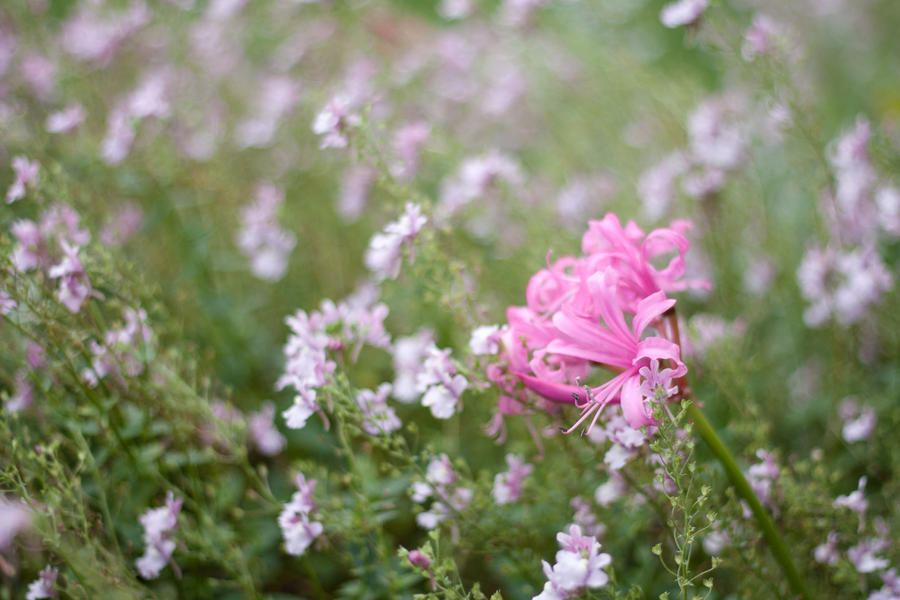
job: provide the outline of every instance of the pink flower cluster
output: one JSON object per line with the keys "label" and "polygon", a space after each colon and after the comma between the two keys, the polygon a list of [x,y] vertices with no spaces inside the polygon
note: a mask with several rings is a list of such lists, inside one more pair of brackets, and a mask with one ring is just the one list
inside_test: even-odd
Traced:
{"label": "pink flower cluster", "polygon": [[[14,222],[11,227],[11,231],[17,242],[11,257],[14,268],[23,273],[36,269],[43,269],[49,278],[59,279],[58,298],[67,309],[74,313],[79,312],[82,304],[93,292],[86,273],[78,255],[81,246],[87,243],[91,237],[88,231],[79,227],[80,216],[68,205],[57,203],[46,210],[38,223],[25,219]],[[63,254],[53,251],[55,241]]]}
{"label": "pink flower cluster", "polygon": [[414,502],[423,503],[430,498],[434,498],[429,510],[419,513],[416,517],[417,523],[424,529],[435,529],[440,522],[449,518],[453,512],[458,512],[464,510],[472,500],[473,492],[468,488],[458,485],[457,477],[446,454],[442,454],[431,459],[426,469],[426,476],[425,481],[418,481],[413,484],[412,491],[412,498]]}
{"label": "pink flower cluster", "polygon": [[170,532],[177,527],[177,520],[183,500],[174,498],[173,492],[168,492],[165,505],[154,509],[149,509],[139,520],[144,529],[145,554],[136,560],[136,566],[141,576],[145,579],[155,579],[163,568],[171,562],[175,566],[171,558],[176,546],[175,540],[170,539]]}
{"label": "pink flower cluster", "polygon": [[241,228],[237,236],[237,243],[242,252],[249,258],[251,270],[256,277],[268,281],[277,281],[282,278],[287,268],[288,256],[297,243],[296,235],[278,225],[277,213],[284,200],[284,191],[272,184],[263,184],[257,187],[254,201],[243,209]]}
{"label": "pink flower cluster", "polygon": [[39,167],[39,163],[35,161],[29,161],[28,157],[20,156],[16,156],[12,162],[12,167],[15,173],[15,177],[13,183],[7,191],[6,200],[8,204],[12,203],[24,197],[27,186],[32,186],[36,183]]}
{"label": "pink flower cluster", "polygon": [[5,552],[12,544],[13,540],[19,533],[28,529],[31,523],[31,512],[23,502],[17,500],[9,501],[0,496],[0,553]]}
{"label": "pink flower cluster", "polygon": [[285,541],[285,549],[288,554],[298,556],[303,554],[315,538],[322,534],[324,528],[320,522],[310,521],[310,515],[315,509],[312,497],[317,482],[314,478],[307,481],[303,474],[297,474],[295,481],[298,490],[293,495],[290,502],[285,505],[278,518],[278,522]]}
{"label": "pink flower cluster", "polygon": [[[627,423],[634,428],[654,424],[651,404],[677,394],[677,382],[686,372],[671,320],[665,316],[676,302],[666,297],[666,292],[708,286],[707,282],[683,280],[688,241],[682,233],[688,225],[683,220],[645,234],[633,221],[623,227],[615,214],[607,214],[602,220],[592,221],[582,240],[583,257],[563,256],[531,277],[526,293],[527,306],[507,308],[508,329],[502,334],[504,368],[489,368],[487,375],[505,392],[501,398],[501,411],[509,413],[511,404],[525,399],[513,384],[515,379],[530,390],[555,403],[575,403],[582,414],[570,431],[594,417],[587,428],[590,432],[606,405],[620,404]],[[615,375],[604,383],[583,388],[581,384],[597,366],[610,369]],[[665,267],[657,268],[651,261],[672,255]]]}
{"label": "pink flower cluster", "polygon": [[450,359],[450,349],[440,349],[433,344],[427,349],[421,371],[417,374],[416,385],[417,392],[423,395],[421,399],[421,404],[429,408],[434,418],[445,419],[452,417],[459,408],[461,394],[468,386],[468,380],[462,375],[458,373],[456,367]]}
{"label": "pink flower cluster", "polygon": [[365,254],[365,264],[379,281],[387,278],[394,279],[399,275],[404,247],[408,250],[410,265],[415,259],[415,241],[421,229],[427,221],[427,217],[422,215],[420,206],[413,203],[407,203],[403,214],[395,221],[388,224],[383,231],[375,234],[370,241],[369,246]]}
{"label": "pink flower cluster", "polygon": [[503,473],[498,473],[495,477],[492,493],[495,503],[499,505],[515,502],[520,499],[522,492],[522,487],[524,479],[532,472],[533,466],[527,463],[519,456],[512,454],[506,454],[506,461],[509,468],[507,472]]}
{"label": "pink flower cluster", "polygon": [[604,587],[609,581],[609,575],[603,570],[613,562],[609,554],[600,552],[601,545],[593,536],[584,536],[579,525],[570,525],[567,532],[557,533],[557,539],[561,548],[555,555],[555,564],[551,566],[547,561],[541,561],[547,580],[541,593],[535,596],[533,600],[562,600],[578,596],[584,589]]}
{"label": "pink flower cluster", "polygon": [[147,359],[153,340],[153,333],[147,322],[146,310],[129,308],[124,311],[125,324],[105,332],[102,344],[91,339],[89,346],[93,356],[90,367],[82,372],[82,378],[93,388],[101,378],[113,377],[119,380],[126,376],[135,377],[143,372],[147,364]]}
{"label": "pink flower cluster", "polygon": [[329,356],[330,352],[349,350],[349,360],[355,360],[363,344],[388,349],[392,346],[390,336],[385,330],[383,322],[388,313],[388,307],[377,301],[377,291],[368,285],[337,304],[330,300],[322,301],[319,311],[307,312],[300,310],[285,320],[292,331],[284,348],[286,363],[284,373],[275,385],[277,389],[292,388],[297,392],[293,405],[282,413],[290,429],[302,429],[311,415],[321,410],[316,402],[317,389],[327,384],[329,376],[335,371],[336,364]]}
{"label": "pink flower cluster", "polygon": [[822,209],[832,237],[824,248],[817,243],[810,244],[797,271],[797,277],[801,293],[810,304],[804,315],[804,321],[811,327],[819,327],[831,318],[843,327],[862,321],[870,310],[893,285],[893,277],[879,254],[877,246],[880,237],[885,236],[892,241],[900,232],[900,190],[889,182],[880,179],[869,157],[868,147],[872,134],[871,126],[865,118],[859,117],[855,126],[843,134],[830,145],[828,159],[834,173],[835,187],[823,195]]}
{"label": "pink flower cluster", "polygon": [[30,584],[26,596],[26,600],[36,600],[57,598],[55,587],[56,581],[59,572],[57,568],[47,565],[39,574],[39,578]]}
{"label": "pink flower cluster", "polygon": [[355,398],[363,416],[362,429],[371,435],[378,435],[392,432],[400,428],[402,424],[394,409],[387,404],[387,398],[391,392],[392,386],[388,383],[382,383],[375,392],[367,389],[360,390]]}

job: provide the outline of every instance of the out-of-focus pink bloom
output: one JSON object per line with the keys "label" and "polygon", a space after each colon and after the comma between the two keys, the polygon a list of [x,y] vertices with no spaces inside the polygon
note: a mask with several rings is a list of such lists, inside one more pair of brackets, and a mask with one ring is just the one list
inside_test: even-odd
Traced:
{"label": "out-of-focus pink bloom", "polygon": [[359,115],[351,112],[351,106],[348,98],[343,95],[335,95],[317,115],[312,125],[312,131],[316,134],[322,136],[320,148],[324,149],[329,147],[342,148],[348,146],[348,130],[362,122]]}
{"label": "out-of-focus pink bloom", "polygon": [[431,561],[425,554],[418,550],[413,550],[408,553],[407,557],[409,561],[412,565],[417,566],[421,568],[427,569],[431,566]]}
{"label": "out-of-focus pink bloom", "polygon": [[241,147],[265,147],[271,144],[272,140],[278,129],[280,123],[296,105],[300,96],[300,85],[290,77],[280,75],[265,79],[261,84],[261,88],[256,102],[257,106],[252,114],[238,125],[235,135]]}
{"label": "out-of-focus pink bloom", "polygon": [[893,236],[900,236],[900,189],[892,185],[887,185],[879,189],[875,198],[878,211],[878,221],[885,232]]}
{"label": "out-of-focus pink bloom", "polygon": [[423,394],[421,402],[423,406],[429,407],[435,418],[444,419],[450,418],[459,409],[459,400],[463,392],[468,386],[468,381],[463,375],[458,374],[455,366],[450,359],[450,349],[441,350],[433,345],[428,349],[423,365],[423,369],[417,376],[416,384],[418,392]]}
{"label": "out-of-focus pink bloom", "polygon": [[589,502],[579,496],[575,496],[570,502],[570,507],[574,510],[573,523],[578,526],[584,531],[586,535],[598,538],[605,534],[606,527],[602,522],[598,522],[597,515],[595,515]]}
{"label": "out-of-focus pink bloom", "polygon": [[302,474],[297,474],[296,481],[298,491],[294,493],[290,502],[285,505],[278,518],[278,522],[285,540],[285,549],[288,554],[298,556],[303,554],[315,538],[322,534],[324,529],[322,523],[310,521],[310,515],[316,508],[311,498],[317,482],[315,479],[306,480]]}
{"label": "out-of-focus pink bloom", "polygon": [[158,577],[161,570],[170,563],[175,567],[172,556],[177,544],[170,537],[170,532],[177,527],[177,519],[183,500],[174,498],[173,492],[168,492],[165,505],[161,507],[148,510],[139,520],[144,529],[145,554],[136,560],[136,566],[141,576],[145,579],[154,579]]}
{"label": "out-of-focus pink bloom", "polygon": [[34,395],[34,390],[28,378],[28,372],[23,369],[16,372],[14,393],[4,403],[4,408],[8,413],[17,412],[23,410],[32,404]]}
{"label": "out-of-focus pink bloom", "polygon": [[4,315],[8,314],[17,307],[17,302],[4,290],[0,289],[0,315]]}
{"label": "out-of-focus pink bloom", "polygon": [[52,599],[57,597],[55,589],[55,585],[58,574],[58,569],[47,565],[39,574],[39,578],[30,584],[26,596],[26,600]]}
{"label": "out-of-focus pink bloom", "polygon": [[409,253],[409,263],[413,262],[415,255],[415,241],[421,229],[427,221],[427,217],[421,214],[421,208],[417,204],[407,203],[404,212],[397,221],[388,224],[383,231],[374,235],[371,240],[365,255],[366,266],[373,272],[379,281],[388,278],[395,279],[399,274],[403,248],[407,248]]}
{"label": "out-of-focus pink bloom", "polygon": [[827,534],[826,542],[818,546],[814,550],[814,559],[818,562],[824,564],[832,565],[836,564],[839,559],[839,553],[837,549],[838,535],[836,531],[832,531]]}
{"label": "out-of-focus pink bloom", "polygon": [[337,211],[340,217],[346,221],[354,221],[360,217],[368,202],[370,189],[375,179],[376,172],[367,166],[354,166],[347,171],[342,178],[337,204]]}
{"label": "out-of-focus pink bloom", "polygon": [[869,596],[867,600],[900,600],[900,577],[894,568],[880,574],[884,585],[880,590],[873,591]]}
{"label": "out-of-focus pink bloom", "polygon": [[492,493],[495,503],[499,505],[517,501],[521,497],[523,480],[533,471],[533,466],[524,462],[521,457],[511,454],[507,454],[506,459],[509,469],[506,473],[498,473],[495,477]]}
{"label": "out-of-focus pink bloom", "polygon": [[893,286],[893,279],[876,251],[859,248],[849,251],[838,251],[830,247],[823,250],[817,246],[812,246],[807,251],[797,271],[797,277],[802,294],[811,304],[804,313],[804,321],[811,327],[819,327],[832,315],[840,325],[847,326],[861,321],[870,308],[880,300],[882,294]]}
{"label": "out-of-focus pink bloom", "polygon": [[52,94],[56,83],[56,64],[46,56],[33,52],[24,57],[20,65],[21,74],[36,98],[41,101],[47,101]]}
{"label": "out-of-focus pink bloom", "polygon": [[847,554],[849,559],[859,573],[870,573],[884,569],[891,563],[886,559],[876,554],[887,549],[890,545],[886,539],[880,538],[871,538],[862,541],[855,546],[848,549]]}
{"label": "out-of-focus pink bloom", "polygon": [[773,19],[767,15],[758,12],[754,17],[750,27],[745,33],[741,53],[745,61],[753,61],[757,55],[771,54],[776,39],[782,32],[782,27]]}
{"label": "out-of-focus pink bloom", "polygon": [[762,296],[766,294],[771,287],[775,274],[775,267],[772,261],[764,256],[755,256],[751,261],[744,273],[743,280],[743,286],[746,291],[756,296]]}
{"label": "out-of-focus pink bloom", "polygon": [[610,505],[616,500],[624,495],[627,489],[624,481],[620,475],[614,472],[610,472],[608,481],[598,486],[595,492],[594,498],[597,504],[605,507]]}
{"label": "out-of-focus pink bloom", "polygon": [[84,4],[63,25],[60,41],[64,50],[79,60],[96,62],[102,66],[108,63],[120,45],[150,21],[151,14],[143,0],[132,0],[127,11],[112,15],[100,14],[99,5],[92,3]]}
{"label": "out-of-focus pink bloom", "polygon": [[727,546],[731,544],[731,538],[727,531],[721,528],[721,524],[718,521],[713,524],[713,529],[703,538],[702,545],[705,552],[711,556],[718,556]]}
{"label": "out-of-focus pink bloom", "polygon": [[[763,462],[750,466],[747,472],[747,480],[753,490],[754,493],[762,504],[774,510],[776,507],[776,498],[773,497],[772,488],[779,478],[779,469],[773,455],[761,449],[756,452],[756,456]],[[745,516],[749,517],[747,507],[745,507]]]}
{"label": "out-of-focus pink bloom", "polygon": [[272,402],[265,402],[259,412],[250,415],[249,424],[249,430],[254,444],[260,453],[269,456],[277,455],[283,449],[286,444],[286,439],[277,429],[274,424],[275,406]]}
{"label": "out-of-focus pink bloom", "polygon": [[396,131],[392,139],[392,150],[398,161],[391,168],[392,174],[399,179],[404,180],[410,179],[417,172],[419,165],[419,160],[422,147],[429,137],[431,129],[427,122],[423,121],[404,126]]}
{"label": "out-of-focus pink bloom", "polygon": [[439,523],[449,518],[454,511],[462,511],[470,504],[474,492],[467,488],[457,485],[457,477],[446,454],[442,454],[431,458],[426,470],[426,480],[414,482],[412,489],[412,500],[421,504],[433,496],[433,501],[430,509],[417,515],[416,519],[419,526],[425,529],[435,529]]}
{"label": "out-of-focus pink bloom", "polygon": [[746,100],[740,95],[733,92],[705,99],[690,115],[687,125],[692,162],[713,169],[731,170],[739,166],[745,160],[748,138],[745,127]]}
{"label": "out-of-focus pink bloom", "polygon": [[120,205],[100,233],[100,238],[104,245],[111,247],[119,247],[123,245],[135,234],[139,231],[143,224],[143,213],[140,207],[136,203],[130,202],[126,202]]}
{"label": "out-of-focus pink bloom", "polygon": [[698,19],[705,10],[708,4],[708,0],[677,0],[666,5],[662,10],[660,14],[660,20],[667,28],[673,28],[692,23]]}
{"label": "out-of-focus pink bloom", "polygon": [[29,161],[28,157],[20,156],[13,157],[12,165],[15,175],[14,181],[8,190],[6,196],[6,201],[8,205],[24,197],[26,191],[26,187],[34,185],[37,179],[40,164],[36,161]]}
{"label": "out-of-focus pink bloom", "polygon": [[840,495],[833,503],[833,507],[838,508],[844,507],[859,514],[859,530],[862,530],[864,523],[864,517],[868,507],[868,502],[865,496],[865,488],[867,481],[867,476],[862,476],[858,482],[858,489],[847,495]]}
{"label": "out-of-focus pink bloom", "polygon": [[362,426],[364,431],[371,435],[376,435],[389,433],[400,428],[402,424],[392,407],[387,404],[387,398],[391,392],[392,386],[388,382],[380,385],[376,391],[366,389],[360,390],[356,397],[356,402],[363,414]]}
{"label": "out-of-focus pink bloom", "polygon": [[567,533],[561,532],[556,537],[562,549],[556,553],[553,567],[546,561],[542,561],[543,571],[548,579],[541,593],[535,596],[533,600],[556,600],[568,598],[587,588],[596,588],[605,586],[610,579],[604,569],[612,563],[610,554],[600,552],[601,546],[593,536],[583,536],[579,525],[570,525]]}
{"label": "out-of-focus pink bloom", "polygon": [[254,201],[242,210],[242,226],[237,237],[238,246],[250,260],[251,270],[256,277],[268,281],[276,281],[282,278],[287,268],[288,257],[296,244],[296,235],[279,226],[277,219],[277,212],[284,200],[284,191],[270,184],[263,184],[257,187]]}
{"label": "out-of-focus pink bloom", "polygon": [[396,339],[393,348],[395,378],[393,384],[393,396],[399,401],[405,403],[413,402],[420,397],[416,383],[419,374],[423,369],[424,360],[428,353],[430,347],[434,346],[434,333],[424,328],[414,335]]}
{"label": "out-of-focus pink bloom", "polygon": [[840,404],[840,415],[844,423],[842,430],[842,437],[849,443],[853,443],[859,441],[868,439],[874,429],[876,422],[876,416],[874,410],[867,406],[860,408],[854,397],[848,397]]}
{"label": "out-of-focus pink bloom", "polygon": [[643,172],[638,182],[638,194],[641,199],[644,213],[648,219],[655,220],[661,218],[666,212],[676,193],[675,183],[678,177],[686,171],[689,164],[683,153],[675,152],[670,154],[654,166]]}
{"label": "out-of-focus pink bloom", "polygon": [[43,347],[39,344],[33,341],[29,341],[26,352],[26,357],[28,365],[33,369],[37,369],[41,368],[45,365],[44,358],[45,352]]}
{"label": "out-of-focus pink bloom", "polygon": [[471,13],[473,8],[471,0],[442,0],[437,9],[439,15],[444,18],[450,20],[462,19],[468,17]]}
{"label": "out-of-focus pink bloom", "polygon": [[469,347],[473,355],[493,355],[498,353],[500,348],[500,339],[503,332],[500,326],[496,325],[487,325],[477,327],[472,333],[469,343]]}
{"label": "out-of-focus pink bloom", "polygon": [[62,245],[65,254],[61,262],[48,271],[49,276],[60,280],[58,295],[59,300],[71,313],[78,313],[84,300],[91,294],[92,289],[86,273],[78,256],[79,246],[70,245],[63,240]]}
{"label": "out-of-focus pink bloom", "polygon": [[83,107],[79,104],[75,103],[67,106],[61,110],[50,114],[47,118],[45,125],[46,131],[50,133],[58,133],[63,134],[68,133],[76,129],[84,120],[86,116]]}
{"label": "out-of-focus pink bloom", "polygon": [[571,229],[580,229],[588,218],[599,213],[605,203],[616,191],[617,186],[616,181],[611,175],[604,173],[598,173],[593,175],[577,177],[568,183],[558,194],[555,207],[558,220],[564,226]]}
{"label": "out-of-focus pink bloom", "polygon": [[5,552],[11,545],[13,540],[17,534],[29,528],[31,521],[31,512],[22,501],[9,501],[0,497],[0,553]]}
{"label": "out-of-focus pink bloom", "polygon": [[521,185],[523,178],[519,164],[509,156],[493,149],[484,155],[467,158],[463,162],[455,175],[445,180],[441,186],[440,200],[437,209],[438,214],[441,219],[454,215],[475,199],[483,197],[502,183],[516,188]]}
{"label": "out-of-focus pink bloom", "polygon": [[536,11],[547,3],[547,0],[503,0],[500,10],[500,18],[503,23],[513,27],[522,27],[528,24]]}

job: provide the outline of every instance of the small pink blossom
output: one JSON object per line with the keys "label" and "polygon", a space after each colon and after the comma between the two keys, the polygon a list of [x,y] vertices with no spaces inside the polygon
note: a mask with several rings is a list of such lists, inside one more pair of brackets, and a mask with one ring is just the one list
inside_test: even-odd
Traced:
{"label": "small pink blossom", "polygon": [[285,540],[285,549],[288,554],[298,556],[303,554],[315,538],[321,535],[324,529],[321,523],[310,520],[310,515],[315,509],[315,505],[312,500],[312,495],[317,483],[315,479],[306,480],[302,474],[298,474],[295,481],[298,489],[293,495],[290,502],[285,505],[278,518],[278,522]]}
{"label": "small pink blossom", "polygon": [[692,23],[698,19],[705,10],[708,4],[708,0],[677,0],[666,5],[662,10],[660,14],[660,20],[667,28],[673,28]]}
{"label": "small pink blossom", "polygon": [[376,435],[389,433],[400,428],[402,423],[393,408],[387,404],[387,397],[391,394],[392,386],[388,382],[380,385],[376,391],[366,389],[360,390],[356,397],[357,404],[362,412],[362,429],[371,435]]}
{"label": "small pink blossom", "polygon": [[859,573],[870,573],[884,569],[890,564],[888,560],[876,554],[887,549],[890,545],[887,540],[880,538],[869,538],[848,549],[847,554],[849,559]]}
{"label": "small pink blossom", "polygon": [[67,106],[61,110],[50,114],[47,118],[45,128],[47,132],[57,134],[64,134],[72,132],[84,121],[86,116],[83,107],[79,104],[75,103]]}
{"label": "small pink blossom", "polygon": [[349,98],[344,95],[335,95],[317,115],[312,125],[312,131],[316,134],[321,136],[320,149],[330,148],[345,148],[349,143],[347,135],[349,130],[361,122],[359,115],[352,113]]}
{"label": "small pink blossom", "polygon": [[35,185],[39,169],[39,163],[35,161],[30,161],[27,157],[21,156],[15,156],[12,161],[12,167],[15,173],[14,181],[8,190],[6,196],[6,203],[10,204],[24,197],[26,191],[26,187],[31,187]]}
{"label": "small pink blossom", "polygon": [[495,477],[492,494],[496,504],[501,505],[517,501],[521,497],[523,480],[532,472],[533,466],[524,462],[521,457],[511,454],[507,454],[506,459],[509,469],[506,473],[498,473]]}
{"label": "small pink blossom", "polygon": [[31,512],[23,502],[16,500],[10,501],[0,497],[0,553],[5,552],[12,544],[14,538],[20,533],[28,529],[31,523]]}
{"label": "small pink blossom", "polygon": [[586,588],[597,588],[605,586],[610,580],[604,569],[612,563],[610,554],[600,552],[601,546],[593,536],[583,536],[579,525],[570,525],[567,533],[560,532],[556,537],[562,549],[556,553],[554,566],[542,560],[543,568],[547,581],[541,593],[535,596],[533,600],[555,600],[573,597]]}
{"label": "small pink blossom", "polygon": [[91,294],[92,289],[86,273],[78,256],[79,246],[70,245],[63,240],[62,244],[65,254],[63,260],[48,271],[49,277],[60,279],[58,295],[59,300],[71,313],[78,313],[84,300]]}
{"label": "small pink blossom", "polygon": [[502,333],[500,325],[486,325],[477,327],[472,333],[469,343],[469,347],[473,355],[493,355],[499,353],[499,341]]}
{"label": "small pink blossom", "polygon": [[427,221],[427,217],[422,214],[419,205],[412,203],[407,203],[403,214],[395,221],[388,224],[383,231],[374,235],[371,240],[365,255],[366,266],[374,273],[376,279],[381,280],[389,278],[394,279],[399,275],[402,259],[403,248],[407,248],[410,265],[414,261],[415,253],[415,241],[421,229]]}
{"label": "small pink blossom", "polygon": [[277,429],[274,424],[275,407],[272,402],[265,402],[259,412],[250,415],[249,422],[249,430],[254,444],[259,452],[267,456],[274,456],[281,452],[286,444],[286,439]]}
{"label": "small pink blossom", "polygon": [[376,174],[374,170],[366,166],[354,166],[345,173],[341,181],[340,190],[337,203],[337,212],[344,221],[354,221],[361,216],[368,202],[370,190]]}
{"label": "small pink blossom", "polygon": [[436,346],[432,345],[428,350],[423,366],[423,370],[418,374],[416,383],[418,391],[424,394],[421,401],[422,405],[429,408],[435,418],[444,419],[451,418],[459,408],[459,400],[463,392],[468,386],[468,381],[463,375],[459,374],[449,357],[450,349],[439,350]]}
{"label": "small pink blossom", "polygon": [[818,546],[814,550],[814,559],[818,562],[822,564],[832,565],[836,564],[839,559],[839,553],[837,549],[838,535],[836,531],[832,531],[827,534],[826,542]]}
{"label": "small pink blossom", "polygon": [[256,189],[254,201],[243,208],[241,228],[237,236],[237,243],[242,252],[249,258],[252,273],[257,277],[266,281],[277,281],[283,277],[287,269],[288,258],[297,241],[296,235],[278,225],[277,213],[284,201],[284,191],[271,184],[261,184]]}
{"label": "small pink blossom", "polygon": [[26,596],[26,600],[52,599],[57,597],[55,586],[58,573],[58,568],[47,565],[39,574],[39,578],[30,584]]}
{"label": "small pink blossom", "polygon": [[144,529],[145,554],[136,560],[136,566],[141,576],[145,579],[154,579],[158,577],[161,570],[170,563],[177,569],[172,559],[172,555],[176,547],[176,542],[170,539],[170,532],[177,527],[177,520],[183,500],[174,498],[173,492],[168,492],[165,505],[161,507],[148,510],[139,520]]}
{"label": "small pink blossom", "polygon": [[841,404],[840,411],[841,417],[844,422],[842,429],[842,435],[845,441],[852,443],[859,441],[866,440],[870,437],[874,429],[876,422],[876,418],[875,411],[869,406],[860,407],[852,397],[844,400]]}
{"label": "small pink blossom", "polygon": [[474,493],[469,489],[458,485],[456,475],[446,454],[442,454],[432,458],[426,468],[426,480],[414,482],[411,490],[413,502],[422,503],[433,497],[433,501],[429,510],[420,513],[415,517],[419,526],[425,529],[435,529],[439,523],[451,517],[452,513],[464,510],[470,503]]}

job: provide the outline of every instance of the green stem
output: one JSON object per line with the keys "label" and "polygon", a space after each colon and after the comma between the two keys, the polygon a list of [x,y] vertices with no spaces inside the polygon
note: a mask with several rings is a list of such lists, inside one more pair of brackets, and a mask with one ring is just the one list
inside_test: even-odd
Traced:
{"label": "green stem", "polygon": [[734,458],[699,408],[692,401],[688,408],[688,413],[693,421],[697,430],[724,468],[729,479],[740,496],[747,502],[762,533],[773,555],[781,567],[794,594],[807,600],[813,598],[792,559],[786,545],[776,529],[773,522],[753,491],[737,464]]}

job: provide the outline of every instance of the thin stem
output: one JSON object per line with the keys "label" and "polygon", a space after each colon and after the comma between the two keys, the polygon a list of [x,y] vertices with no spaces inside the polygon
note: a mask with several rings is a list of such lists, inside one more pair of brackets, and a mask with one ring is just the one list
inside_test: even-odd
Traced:
{"label": "thin stem", "polygon": [[792,560],[788,549],[770,517],[751,488],[732,455],[696,404],[691,401],[687,410],[699,433],[724,468],[729,479],[740,497],[747,502],[762,533],[774,557],[781,567],[794,594],[807,600],[813,599],[800,573]]}

